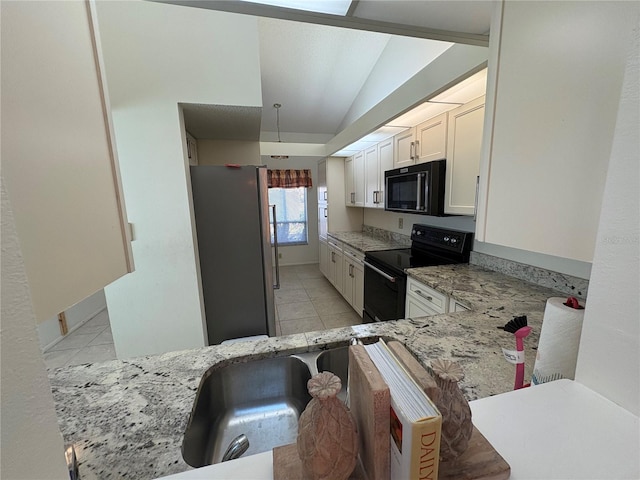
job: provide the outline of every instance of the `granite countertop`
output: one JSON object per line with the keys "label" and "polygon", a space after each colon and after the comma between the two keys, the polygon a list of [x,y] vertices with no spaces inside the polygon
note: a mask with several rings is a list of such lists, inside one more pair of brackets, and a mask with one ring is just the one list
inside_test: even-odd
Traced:
{"label": "granite countertop", "polygon": [[399,235],[392,236],[388,235],[383,236],[367,232],[329,232],[328,236],[340,241],[357,250],[363,253],[369,251],[398,249],[410,247],[410,238]]}
{"label": "granite countertop", "polygon": [[400,340],[424,364],[435,358],[450,358],[460,363],[466,374],[460,385],[469,401],[513,390],[515,367],[504,360],[500,347],[515,349],[513,335],[498,329],[517,315],[526,314],[534,332],[525,339],[526,355],[526,379],[530,379],[546,298],[563,295],[558,292],[531,284],[505,275],[469,265],[411,268],[407,274],[465,304],[471,311],[356,326],[227,345],[220,345],[127,360],[68,367],[49,372],[60,426],[65,441],[75,445],[82,479],[150,479],[191,469],[182,459],[181,443],[201,377],[210,367],[221,368],[231,363],[347,345],[352,336],[373,341],[379,337]]}

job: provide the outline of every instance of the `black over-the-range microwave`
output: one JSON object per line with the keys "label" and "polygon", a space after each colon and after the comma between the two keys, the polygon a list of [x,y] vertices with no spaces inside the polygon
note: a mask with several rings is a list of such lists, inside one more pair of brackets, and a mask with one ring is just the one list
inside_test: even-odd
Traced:
{"label": "black over-the-range microwave", "polygon": [[385,173],[385,210],[391,211],[440,216],[444,216],[444,201],[446,160],[437,160],[425,163],[387,171]]}

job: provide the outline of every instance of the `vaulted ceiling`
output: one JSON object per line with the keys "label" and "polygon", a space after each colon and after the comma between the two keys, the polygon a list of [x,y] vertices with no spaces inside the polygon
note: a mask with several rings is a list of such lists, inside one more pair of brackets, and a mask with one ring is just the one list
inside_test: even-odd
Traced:
{"label": "vaulted ceiling", "polygon": [[[444,51],[451,44],[443,41],[486,45],[493,2],[484,0],[456,1],[352,0],[347,16],[316,14],[240,1],[206,0],[169,0],[165,2],[193,7],[214,9],[258,16],[263,107],[261,117],[260,138],[264,141],[277,141],[276,110],[272,105],[280,103],[280,131],[283,142],[325,143],[345,126],[344,122],[358,113],[351,111],[361,94],[377,95],[380,101]],[[196,116],[192,107],[191,121],[206,122],[206,108],[200,106]],[[391,56],[399,67],[385,70]],[[251,112],[251,125],[255,128],[255,112]],[[410,58],[411,52],[417,52],[421,55]]]}

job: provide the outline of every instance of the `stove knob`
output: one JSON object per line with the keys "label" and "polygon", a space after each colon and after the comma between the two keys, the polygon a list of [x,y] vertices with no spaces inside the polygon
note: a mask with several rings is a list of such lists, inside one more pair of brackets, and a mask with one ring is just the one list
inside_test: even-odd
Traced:
{"label": "stove knob", "polygon": [[416,230],[412,230],[411,232],[412,234],[416,234]]}
{"label": "stove knob", "polygon": [[451,243],[453,244],[457,243],[457,239],[455,238],[451,238]]}
{"label": "stove knob", "polygon": [[447,236],[446,236],[443,238],[444,242],[449,242],[450,238]]}
{"label": "stove knob", "polygon": [[417,231],[416,234],[418,236],[422,235],[422,232],[421,231]]}

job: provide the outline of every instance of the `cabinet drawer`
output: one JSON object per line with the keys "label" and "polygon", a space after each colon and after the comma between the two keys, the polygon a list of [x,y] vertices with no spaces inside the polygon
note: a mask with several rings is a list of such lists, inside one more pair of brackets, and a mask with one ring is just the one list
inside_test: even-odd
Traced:
{"label": "cabinet drawer", "polygon": [[361,252],[350,247],[343,243],[343,252],[345,256],[345,260],[348,259],[357,263],[362,264],[364,260],[364,254]]}
{"label": "cabinet drawer", "polygon": [[407,294],[417,299],[422,303],[436,311],[438,313],[446,313],[448,310],[448,296],[441,293],[409,277],[407,284]]}

